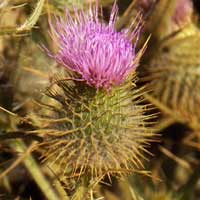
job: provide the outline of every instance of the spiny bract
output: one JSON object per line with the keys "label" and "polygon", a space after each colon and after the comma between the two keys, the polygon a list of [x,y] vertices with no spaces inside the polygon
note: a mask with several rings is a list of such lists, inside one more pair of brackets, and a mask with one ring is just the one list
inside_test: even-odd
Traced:
{"label": "spiny bract", "polygon": [[103,90],[97,90],[79,81],[69,81],[58,79],[53,86],[51,86],[46,94],[52,100],[51,103],[40,103],[41,109],[41,115],[37,115],[35,119],[38,129],[33,132],[44,138],[44,142],[39,145],[44,149],[43,160],[47,160],[50,163],[56,163],[64,173],[81,174],[86,172],[93,177],[103,176],[107,174],[122,174],[136,171],[142,167],[142,161],[144,157],[145,147],[152,136],[151,132],[145,127],[145,121],[150,117],[142,115],[146,107],[138,104],[142,102],[141,91],[135,89],[135,85],[130,80],[119,87],[117,87],[108,93]]}

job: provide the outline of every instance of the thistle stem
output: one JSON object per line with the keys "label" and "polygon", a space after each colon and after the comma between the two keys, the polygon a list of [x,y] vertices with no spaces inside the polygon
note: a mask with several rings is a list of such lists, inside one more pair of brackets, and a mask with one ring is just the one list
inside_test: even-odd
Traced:
{"label": "thistle stem", "polygon": [[[35,181],[36,183],[39,187],[47,199],[48,200],[60,200],[60,199],[55,193],[53,189],[42,173],[36,162],[32,156],[30,155],[28,155],[23,161],[25,166]],[[16,140],[12,143],[12,147],[14,147],[16,151],[22,152],[26,151],[27,146],[23,143],[24,142],[20,140]]]}

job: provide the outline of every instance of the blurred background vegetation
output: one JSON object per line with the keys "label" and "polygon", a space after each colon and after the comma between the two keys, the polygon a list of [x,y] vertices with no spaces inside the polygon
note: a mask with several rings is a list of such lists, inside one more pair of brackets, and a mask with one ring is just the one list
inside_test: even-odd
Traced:
{"label": "blurred background vegetation", "polygon": [[[148,91],[145,95],[146,102],[152,104],[157,115],[152,125],[158,135],[158,141],[152,143],[148,150],[153,154],[148,156],[144,169],[151,172],[149,176],[138,174],[119,179],[113,178],[112,184],[101,183],[96,186],[94,195],[90,194],[89,198],[81,196],[84,189],[80,187],[72,199],[138,200],[200,200],[200,64],[200,41],[199,22],[200,4],[198,0],[191,1],[192,5],[191,10],[184,15],[188,16],[180,23],[174,23],[172,18],[176,10],[176,3],[180,0],[152,0],[150,6],[146,4],[146,0],[118,0],[119,12],[116,28],[120,30],[127,27],[132,22],[139,11],[143,14],[144,24],[138,48],[142,46],[149,36],[151,36],[137,72],[139,78],[138,87],[145,85]],[[0,0],[0,199],[4,200],[13,199],[19,200],[31,199],[35,200],[52,199],[69,199],[66,195],[70,193],[64,184],[47,166],[40,162],[40,151],[30,155],[34,141],[33,136],[25,137],[21,132],[32,129],[26,120],[26,116],[35,106],[34,100],[40,98],[40,92],[46,88],[54,73],[59,70],[58,64],[43,53],[40,47],[42,43],[54,52],[55,47],[49,36],[49,24],[55,16],[63,15],[66,7],[73,15],[73,7],[87,9],[89,4],[96,2],[93,0]],[[113,0],[101,0],[106,21],[112,8]]]}

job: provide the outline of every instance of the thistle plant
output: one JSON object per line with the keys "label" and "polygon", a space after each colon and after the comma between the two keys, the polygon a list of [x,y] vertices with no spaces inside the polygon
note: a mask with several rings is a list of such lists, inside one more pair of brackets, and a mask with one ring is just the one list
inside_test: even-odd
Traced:
{"label": "thistle plant", "polygon": [[145,148],[152,137],[152,133],[146,126],[149,116],[143,114],[147,108],[142,102],[143,89],[136,89],[136,83],[135,70],[139,62],[139,59],[145,48],[136,53],[136,46],[140,33],[140,17],[137,18],[130,28],[119,32],[116,31],[114,26],[117,18],[118,7],[114,2],[108,25],[98,18],[98,3],[93,7],[91,5],[88,11],[75,11],[75,18],[71,17],[67,10],[65,18],[57,18],[55,24],[51,24],[51,36],[57,47],[57,52],[53,53],[44,48],[48,55],[54,59],[64,67],[65,71],[64,75],[54,77],[45,94],[45,98],[38,104],[41,108],[35,119],[36,130],[32,131],[43,138],[43,142],[38,143],[42,150],[42,159],[50,165],[56,164],[64,175],[76,175],[80,176],[85,173],[92,179],[115,174],[120,175],[140,170],[143,166],[142,161],[145,157]]}
{"label": "thistle plant", "polygon": [[[104,199],[109,200],[120,199],[125,200],[142,199],[183,200],[198,199],[200,192],[199,182],[200,140],[200,114],[199,47],[200,43],[199,22],[200,13],[198,0],[152,0],[118,1],[120,14],[118,15],[116,2],[112,8],[111,2],[115,0],[101,0],[100,6],[93,0],[53,0],[49,1],[41,0],[34,1],[26,0],[0,0],[0,136],[0,200],[13,199],[60,200],[97,200]],[[153,130],[158,133],[160,143],[148,145],[154,138]],[[151,34],[147,49],[144,44]],[[148,151],[154,153],[153,157],[148,155]],[[158,114],[152,119],[155,109]]]}

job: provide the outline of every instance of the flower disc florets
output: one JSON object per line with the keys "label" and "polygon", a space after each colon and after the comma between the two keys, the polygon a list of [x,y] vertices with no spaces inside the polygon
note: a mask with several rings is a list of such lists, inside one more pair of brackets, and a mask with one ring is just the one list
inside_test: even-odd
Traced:
{"label": "flower disc florets", "polygon": [[130,72],[136,68],[137,62],[133,62],[136,58],[135,47],[132,43],[132,39],[136,39],[135,44],[139,35],[140,26],[136,25],[135,29],[131,32],[131,28],[117,32],[114,27],[118,9],[115,3],[114,4],[108,25],[98,19],[98,7],[96,3],[96,7],[92,8],[91,5],[88,12],[80,11],[79,12],[75,10],[75,18],[74,20],[66,10],[66,20],[60,19],[56,19],[56,26],[51,25],[52,31],[52,37],[54,34],[54,40],[58,45],[58,50],[56,54],[49,53],[49,55],[56,59],[56,61],[62,64],[70,70],[75,72],[80,75],[81,80],[85,81],[89,85],[96,88],[103,88],[108,90],[113,86],[121,84]]}

